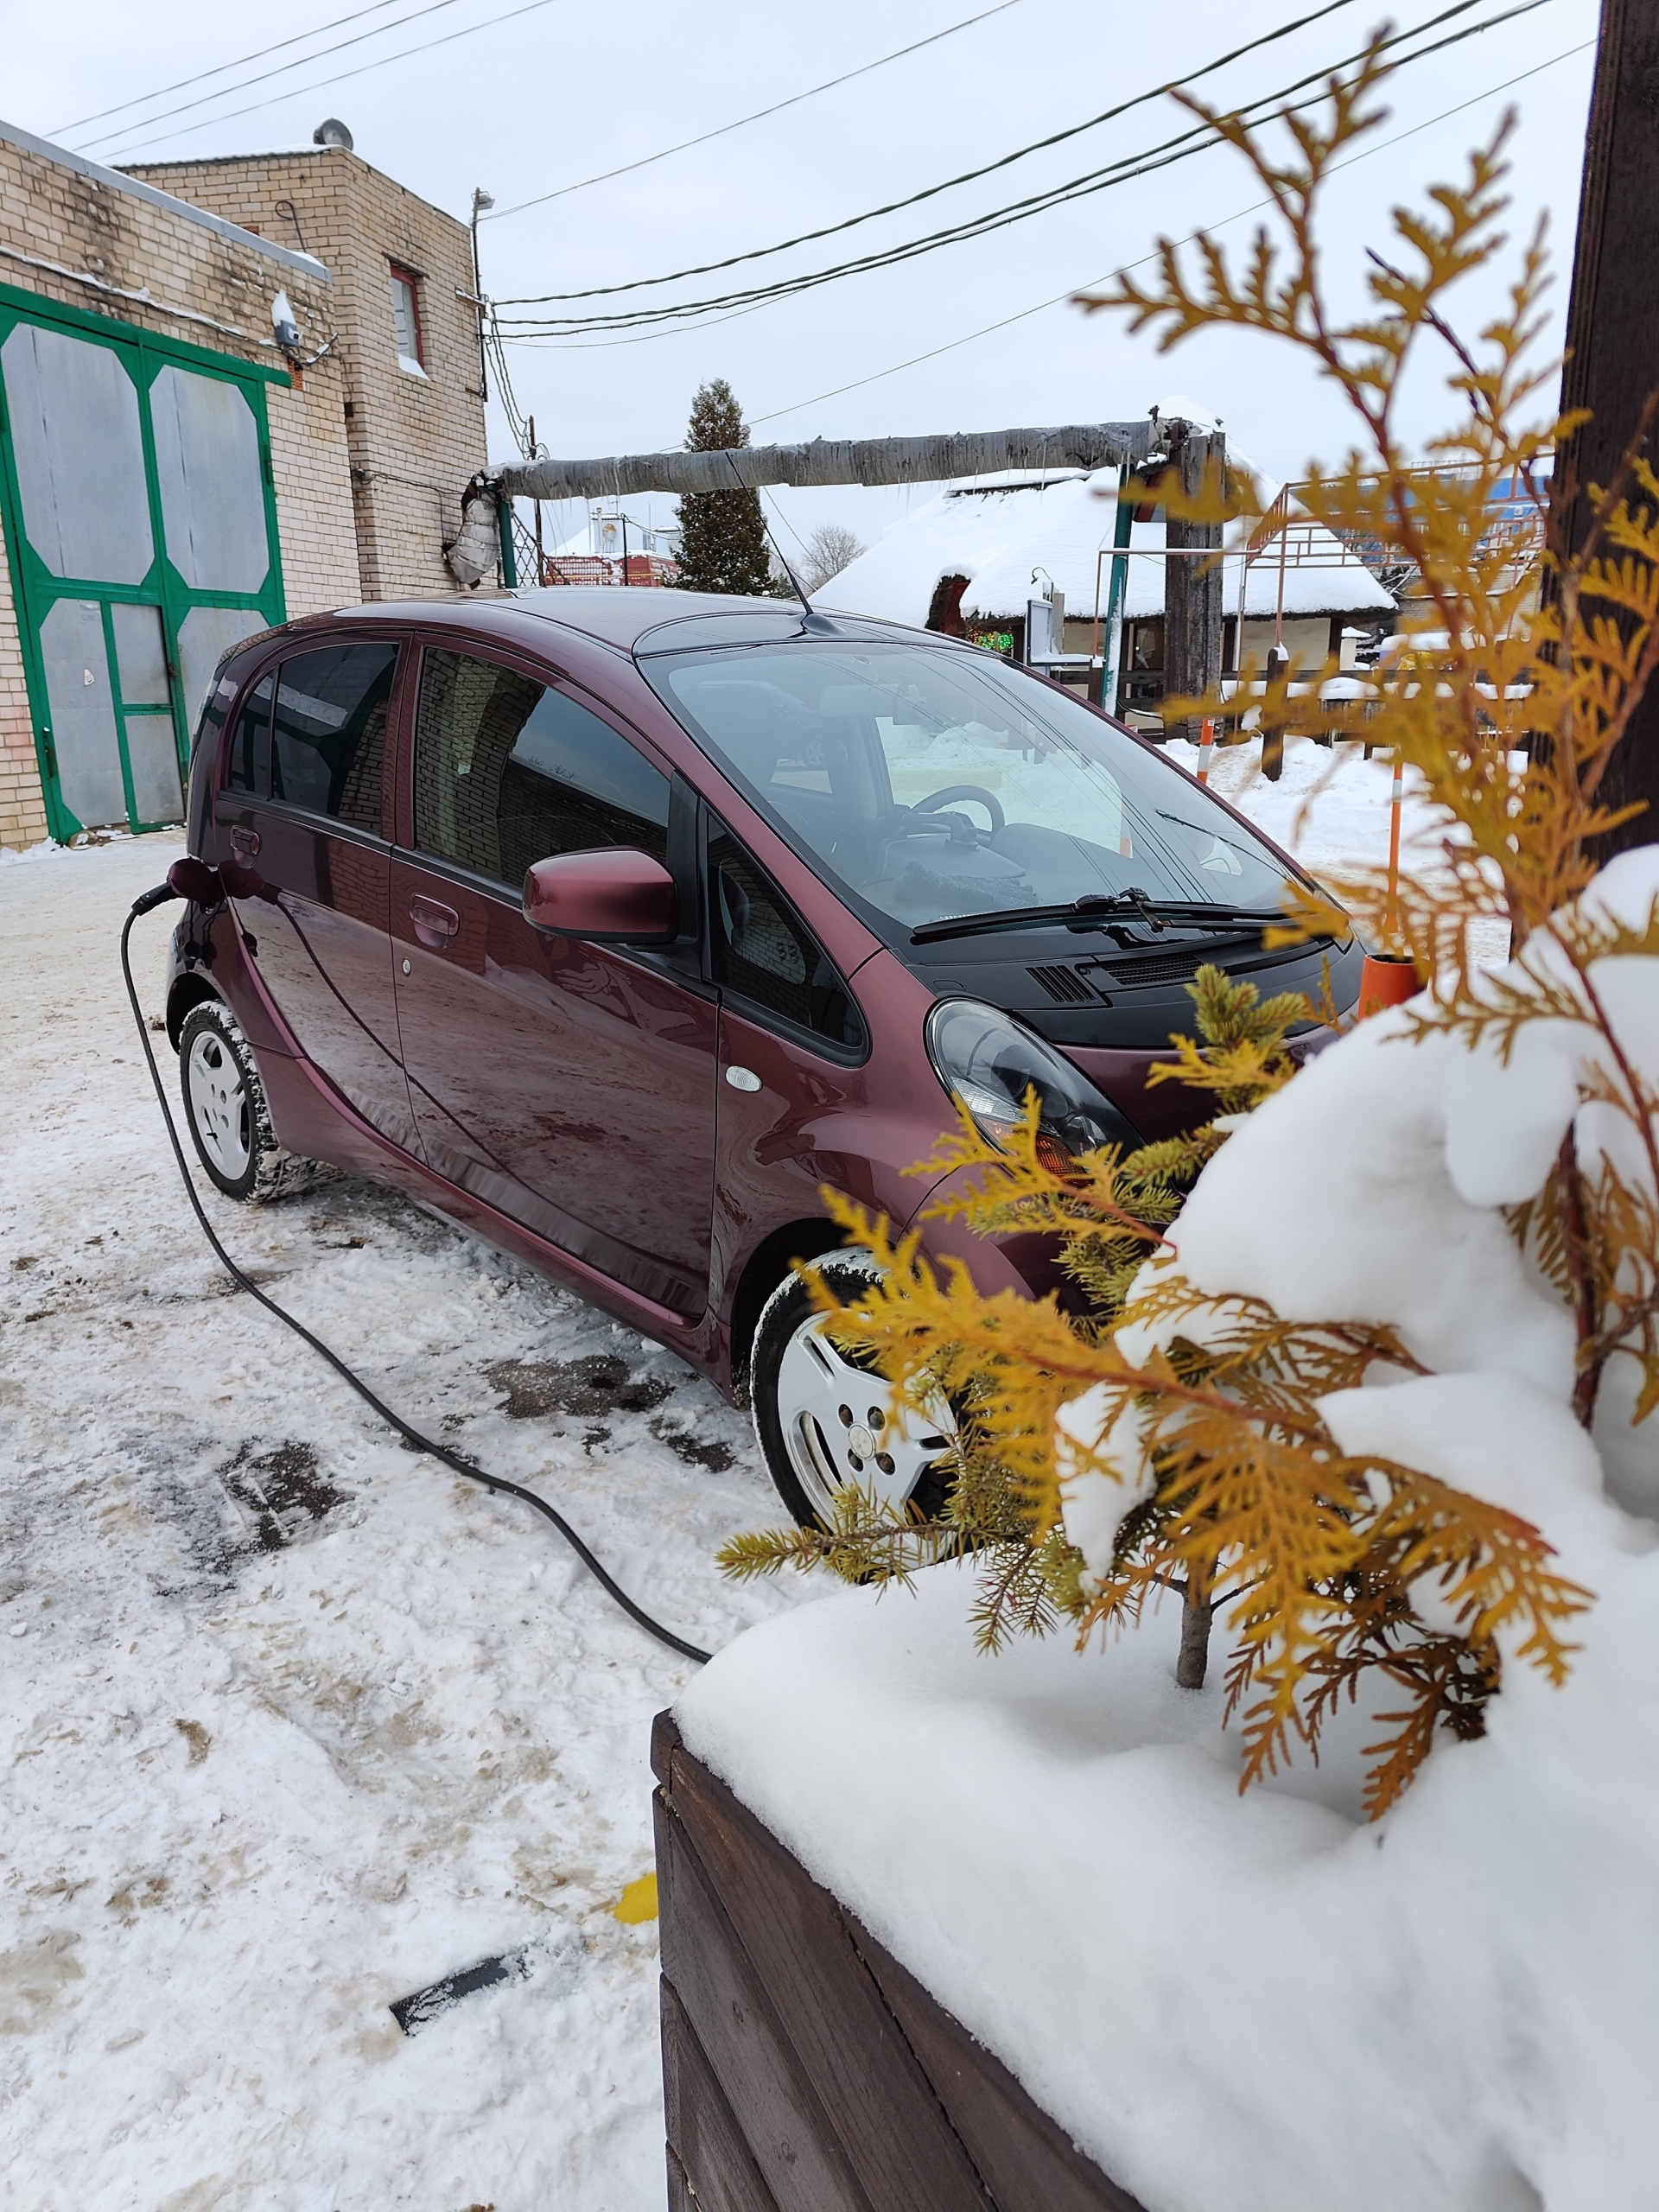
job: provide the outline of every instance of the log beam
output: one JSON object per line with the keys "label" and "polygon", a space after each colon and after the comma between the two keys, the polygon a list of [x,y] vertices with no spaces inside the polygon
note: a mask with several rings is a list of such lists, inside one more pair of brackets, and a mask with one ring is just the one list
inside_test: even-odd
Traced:
{"label": "log beam", "polygon": [[1098,468],[1141,462],[1154,448],[1154,425],[1148,420],[905,438],[830,441],[709,452],[678,451],[571,461],[552,459],[505,463],[496,472],[502,497],[541,499],[613,497],[644,492],[695,494],[775,484],[798,486],[906,485],[1017,470]]}

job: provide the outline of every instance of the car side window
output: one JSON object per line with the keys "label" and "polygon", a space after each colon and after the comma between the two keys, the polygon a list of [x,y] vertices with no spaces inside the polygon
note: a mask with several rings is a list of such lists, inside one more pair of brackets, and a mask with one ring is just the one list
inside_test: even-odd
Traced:
{"label": "car side window", "polygon": [[276,679],[274,671],[262,678],[243,705],[232,739],[226,782],[227,788],[260,798],[270,798],[270,722]]}
{"label": "car side window", "polygon": [[291,657],[260,681],[244,706],[232,740],[226,778],[227,789],[335,819],[379,835],[385,738],[397,649],[392,643],[362,643],[338,645]]}
{"label": "car side window", "polygon": [[415,747],[415,831],[420,851],[478,872],[517,891],[531,864],[558,854],[608,847],[634,847],[666,860],[670,779],[607,722],[560,691],[506,667],[444,649],[427,648],[423,657]]}
{"label": "car side window", "polygon": [[841,1052],[863,1052],[868,1035],[856,1003],[834,965],[787,899],[728,830],[711,819],[708,854],[711,948],[715,981],[732,997],[817,1036]]}

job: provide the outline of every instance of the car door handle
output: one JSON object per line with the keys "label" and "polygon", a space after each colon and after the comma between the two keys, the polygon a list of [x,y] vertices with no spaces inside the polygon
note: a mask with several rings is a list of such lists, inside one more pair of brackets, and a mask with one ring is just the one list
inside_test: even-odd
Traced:
{"label": "car door handle", "polygon": [[261,842],[258,833],[250,827],[238,825],[232,828],[229,836],[232,851],[242,856],[251,858],[257,855],[261,848]]}
{"label": "car door handle", "polygon": [[444,950],[460,929],[460,918],[456,912],[436,901],[423,896],[416,896],[410,900],[409,912],[418,942],[429,950]]}

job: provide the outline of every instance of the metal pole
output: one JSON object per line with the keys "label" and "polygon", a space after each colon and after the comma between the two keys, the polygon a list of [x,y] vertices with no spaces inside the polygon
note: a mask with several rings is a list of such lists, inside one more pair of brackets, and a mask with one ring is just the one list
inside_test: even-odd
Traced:
{"label": "metal pole", "polygon": [[1114,549],[1104,638],[1103,641],[1102,703],[1109,713],[1116,713],[1122,653],[1122,612],[1126,594],[1128,560],[1135,509],[1124,494],[1132,471],[1128,462],[1120,465],[1116,509],[1114,530]]}
{"label": "metal pole", "polygon": [[483,297],[480,270],[478,226],[480,213],[493,207],[493,196],[480,188],[474,188],[472,197],[471,246],[474,296],[477,302],[480,372],[480,396],[481,404],[487,400],[487,378]]}
{"label": "metal pole", "polygon": [[518,584],[516,550],[513,540],[513,511],[512,500],[504,497],[498,500],[497,508],[503,587],[509,591],[516,590]]}
{"label": "metal pole", "polygon": [[[534,501],[534,534],[537,569],[535,582],[538,589],[545,585],[545,569],[543,537],[543,502],[538,499]],[[534,414],[528,417],[527,426],[532,458],[537,446]]]}

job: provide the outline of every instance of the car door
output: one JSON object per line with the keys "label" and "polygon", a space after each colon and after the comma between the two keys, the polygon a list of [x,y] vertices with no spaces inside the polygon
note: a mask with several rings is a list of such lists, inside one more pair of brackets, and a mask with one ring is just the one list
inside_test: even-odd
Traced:
{"label": "car door", "polygon": [[621,845],[667,855],[671,779],[626,734],[573,692],[512,664],[428,643],[423,653],[411,750],[411,848],[393,856],[391,914],[400,1031],[413,1108],[428,1162],[440,1173],[642,1297],[689,1316],[707,1305],[714,1160],[716,1019],[713,993],[651,957],[540,934],[522,916],[522,880],[531,863],[561,852]]}
{"label": "car door", "polygon": [[391,846],[385,811],[385,765],[401,647],[394,637],[351,638],[292,653],[265,672],[245,700],[230,735],[215,810],[219,852],[246,948],[276,1007],[304,1054],[353,1108],[400,1148],[418,1151],[398,1044],[388,916]]}

